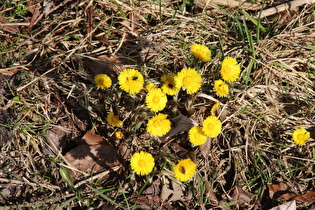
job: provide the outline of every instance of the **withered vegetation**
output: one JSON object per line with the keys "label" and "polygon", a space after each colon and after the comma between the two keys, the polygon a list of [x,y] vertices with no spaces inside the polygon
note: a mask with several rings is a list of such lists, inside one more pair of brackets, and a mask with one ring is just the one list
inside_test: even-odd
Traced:
{"label": "withered vegetation", "polygon": [[[314,4],[306,4],[260,18],[263,9],[272,8],[287,1],[227,1],[231,4],[220,5],[220,1],[172,1],[168,0],[154,1],[99,0],[91,1],[46,1],[24,0],[18,1],[4,1],[0,6],[0,204],[8,208],[123,209],[269,209],[288,200],[296,201],[299,208],[314,209],[315,111],[315,35]],[[118,88],[117,75],[125,68],[135,68],[142,72],[146,81],[160,84],[160,76],[170,72],[177,72],[188,67],[197,68],[203,77],[202,86],[198,93],[189,95],[181,91],[176,102],[171,96],[164,113],[168,114],[173,123],[173,131],[161,138],[155,138],[146,133],[146,123],[154,114],[145,107],[145,89],[132,97]],[[195,147],[188,141],[187,130],[194,125],[201,125],[217,100],[221,102],[216,112],[224,127],[218,137],[209,140],[203,145]],[[219,98],[213,90],[213,81],[219,79],[220,62],[227,56],[237,59],[241,66],[241,77],[230,85],[229,97]],[[142,177],[135,175],[128,164],[133,153],[141,150],[150,152],[157,162],[154,171],[149,175]],[[191,158],[197,165],[197,174],[188,182],[177,182],[172,173],[172,165],[182,158]],[[208,46],[212,52],[212,60],[208,62],[198,62],[189,50],[194,42]],[[97,89],[92,78],[99,73],[109,74],[115,84],[108,90]],[[305,145],[295,145],[291,136],[293,131],[299,127],[306,128],[312,135]],[[106,121],[107,113],[114,111],[123,121],[123,126],[118,128],[110,126]],[[123,136],[115,136],[117,131],[121,131]]]}

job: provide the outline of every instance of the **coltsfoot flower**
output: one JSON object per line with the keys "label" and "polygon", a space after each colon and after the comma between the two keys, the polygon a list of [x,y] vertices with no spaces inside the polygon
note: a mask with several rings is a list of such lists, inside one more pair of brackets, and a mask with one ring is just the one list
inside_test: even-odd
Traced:
{"label": "coltsfoot flower", "polygon": [[167,101],[167,97],[165,93],[159,88],[153,88],[153,89],[149,91],[146,97],[145,102],[147,107],[151,110],[155,112],[157,112],[162,110],[165,108]]}
{"label": "coltsfoot flower", "polygon": [[207,62],[205,61],[210,61],[211,59],[211,52],[209,48],[204,45],[199,44],[195,44],[191,47],[190,51],[194,54],[194,56],[202,61]]}
{"label": "coltsfoot flower", "polygon": [[188,136],[189,134],[189,139],[191,143],[197,146],[204,144],[207,140],[208,137],[206,136],[202,130],[202,127],[198,126],[196,126],[192,127],[189,131]]}
{"label": "coltsfoot flower", "polygon": [[153,117],[148,121],[147,126],[147,131],[153,136],[162,136],[166,134],[166,133],[170,131],[171,127],[171,123],[169,119],[167,119],[168,115],[159,113],[159,114]]}
{"label": "coltsfoot flower", "polygon": [[183,182],[186,181],[190,180],[194,175],[196,172],[196,164],[190,159],[183,159],[178,162],[178,164],[173,167],[174,173],[175,178],[178,180]]}
{"label": "coltsfoot flower", "polygon": [[156,86],[154,83],[148,83],[145,87],[146,91],[148,92]]}
{"label": "coltsfoot flower", "polygon": [[216,116],[216,109],[219,108],[220,104],[220,103],[218,100],[212,107],[210,113],[212,116]]}
{"label": "coltsfoot flower", "polygon": [[209,116],[204,120],[202,129],[205,134],[206,135],[212,138],[213,138],[219,135],[221,131],[222,127],[222,124],[220,120],[215,116]]}
{"label": "coltsfoot flower", "polygon": [[107,117],[106,120],[110,125],[118,127],[122,125],[123,123],[120,119],[119,121],[119,117],[113,114],[115,113],[111,112],[110,112]]}
{"label": "coltsfoot flower", "polygon": [[181,88],[183,85],[186,89],[187,94],[192,94],[198,91],[201,86],[201,82],[202,80],[201,76],[196,70],[192,68],[187,68],[189,69],[182,69],[179,73],[178,71],[177,77],[176,75],[174,79],[177,88]]}
{"label": "coltsfoot flower", "polygon": [[214,89],[218,96],[219,95],[220,97],[224,97],[227,96],[229,92],[229,88],[227,84],[222,80],[218,80],[214,81]]}
{"label": "coltsfoot flower", "polygon": [[181,89],[177,87],[176,86],[174,77],[177,75],[174,73],[169,73],[167,74],[162,76],[161,79],[163,83],[162,89],[164,93],[168,94],[169,95],[174,95]]}
{"label": "coltsfoot flower", "polygon": [[112,81],[110,77],[105,74],[99,74],[94,77],[94,81],[97,87],[99,87],[103,89],[107,89],[107,88],[111,87],[112,83]]}
{"label": "coltsfoot flower", "polygon": [[136,174],[141,175],[146,175],[150,173],[153,169],[155,164],[153,156],[149,153],[142,151],[138,152],[137,152],[132,155],[130,163],[131,164],[131,168]]}
{"label": "coltsfoot flower", "polygon": [[118,82],[120,86],[120,88],[130,94],[134,94],[139,93],[142,88],[143,88],[144,80],[143,75],[138,71],[134,69],[125,69],[119,74],[118,78]]}
{"label": "coltsfoot flower", "polygon": [[240,67],[238,63],[234,58],[230,57],[227,57],[222,61],[220,73],[223,79],[228,82],[232,82],[236,81],[239,77],[240,73]]}
{"label": "coltsfoot flower", "polygon": [[310,132],[309,132],[305,129],[297,129],[293,132],[292,137],[292,138],[296,144],[302,145],[306,143],[305,142],[310,138]]}

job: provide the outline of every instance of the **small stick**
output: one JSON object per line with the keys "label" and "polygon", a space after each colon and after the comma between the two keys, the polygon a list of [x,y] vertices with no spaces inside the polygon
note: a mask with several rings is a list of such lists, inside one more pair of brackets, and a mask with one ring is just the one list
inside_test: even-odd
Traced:
{"label": "small stick", "polygon": [[[266,9],[261,12],[260,17],[261,18],[273,15],[274,14],[279,13],[283,11],[295,8],[304,4],[308,4],[315,3],[315,0],[294,0],[289,2],[270,8]],[[258,17],[257,15],[256,19]]]}

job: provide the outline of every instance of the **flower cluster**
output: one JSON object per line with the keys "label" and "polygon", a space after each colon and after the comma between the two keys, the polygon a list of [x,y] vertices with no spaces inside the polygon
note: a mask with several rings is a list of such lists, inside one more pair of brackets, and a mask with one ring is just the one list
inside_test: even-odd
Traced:
{"label": "flower cluster", "polygon": [[[118,76],[119,89],[123,90],[119,93],[125,92],[132,95],[137,94],[141,92],[141,97],[143,96],[148,115],[153,117],[148,118],[146,126],[146,130],[152,137],[161,137],[166,135],[171,130],[172,124],[168,114],[161,113],[168,106],[168,98],[172,98],[176,101],[180,91],[190,95],[197,93],[200,89],[202,85],[202,77],[197,68],[188,67],[183,69],[176,73],[170,72],[160,77],[160,81],[149,82],[145,86],[145,79],[142,73],[138,70],[129,68],[122,71]],[[219,106],[218,102],[211,108],[211,115],[205,118],[200,126],[194,126],[188,132],[189,141],[196,146],[204,144],[210,138],[214,138],[218,136],[222,129],[222,123],[216,115],[216,110]],[[236,81],[240,74],[240,67],[236,60],[228,56],[222,61],[220,73],[222,80],[214,80],[214,91],[221,97],[227,96],[229,92],[229,85],[225,82],[232,82]],[[136,174],[141,176],[146,175],[152,172],[155,165],[155,161],[151,153],[141,151],[133,154],[130,161],[131,168]],[[195,175],[197,166],[191,159],[183,159],[173,166],[173,172],[176,179],[180,181],[189,181]],[[198,44],[193,44],[190,50],[196,58],[203,62],[207,62],[211,61],[211,50],[204,45]],[[112,81],[110,77],[105,74],[99,74],[94,79],[96,86],[102,89],[106,89],[112,87]],[[119,112],[117,116],[113,112],[109,112],[106,119],[107,123],[114,127],[122,127],[124,122],[119,119]],[[114,131],[115,137],[119,140],[125,137],[121,131]],[[145,91],[140,91],[145,87]]]}

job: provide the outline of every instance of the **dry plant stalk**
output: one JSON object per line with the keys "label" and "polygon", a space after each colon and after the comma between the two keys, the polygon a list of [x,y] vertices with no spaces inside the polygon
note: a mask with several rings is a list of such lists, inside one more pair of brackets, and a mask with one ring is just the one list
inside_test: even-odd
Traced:
{"label": "dry plant stalk", "polygon": [[203,7],[207,8],[209,7],[213,7],[213,5],[217,5],[226,6],[230,8],[234,8],[238,7],[247,10],[253,10],[255,11],[260,9],[261,8],[261,4],[256,4],[248,3],[240,1],[232,0],[198,0],[196,3],[196,5],[203,8]]}
{"label": "dry plant stalk", "polygon": [[306,4],[310,4],[315,3],[315,0],[294,0],[289,2],[288,2],[274,7],[263,10],[260,15],[261,18],[273,15],[277,13],[284,12],[282,11],[289,10],[293,10],[297,7]]}

